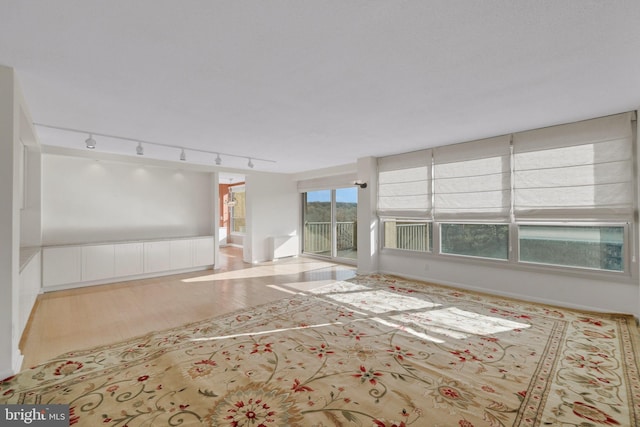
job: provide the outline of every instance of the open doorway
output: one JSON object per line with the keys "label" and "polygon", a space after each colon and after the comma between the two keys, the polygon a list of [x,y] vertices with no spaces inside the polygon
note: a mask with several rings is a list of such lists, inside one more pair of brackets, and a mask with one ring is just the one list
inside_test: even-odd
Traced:
{"label": "open doorway", "polygon": [[219,177],[219,199],[220,212],[219,235],[219,242],[221,247],[230,246],[239,247],[243,247],[246,230],[246,202],[245,179],[244,175],[232,174],[225,174],[221,173]]}

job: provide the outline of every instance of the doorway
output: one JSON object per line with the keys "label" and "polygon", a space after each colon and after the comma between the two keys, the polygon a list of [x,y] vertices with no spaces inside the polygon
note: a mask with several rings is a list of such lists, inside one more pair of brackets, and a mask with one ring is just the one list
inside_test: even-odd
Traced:
{"label": "doorway", "polygon": [[357,260],[357,203],[358,193],[356,187],[342,188],[312,191],[303,193],[303,210],[304,236],[303,253],[342,260],[352,263]]}
{"label": "doorway", "polygon": [[246,196],[244,175],[221,174],[219,178],[220,218],[219,229],[220,243],[220,247],[229,246],[243,247],[246,230]]}

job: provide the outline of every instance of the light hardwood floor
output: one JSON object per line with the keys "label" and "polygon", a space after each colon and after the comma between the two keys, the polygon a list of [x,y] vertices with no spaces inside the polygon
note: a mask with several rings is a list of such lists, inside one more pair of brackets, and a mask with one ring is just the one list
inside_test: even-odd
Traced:
{"label": "light hardwood floor", "polygon": [[336,280],[344,280],[355,276],[355,268],[330,262],[301,257],[254,265],[242,263],[242,248],[228,247],[221,250],[221,260],[215,269],[196,272],[46,293],[39,296],[21,342],[21,349],[24,355],[23,369],[36,365],[63,353],[116,342],[154,331],[166,329],[287,297],[296,292],[321,286]]}

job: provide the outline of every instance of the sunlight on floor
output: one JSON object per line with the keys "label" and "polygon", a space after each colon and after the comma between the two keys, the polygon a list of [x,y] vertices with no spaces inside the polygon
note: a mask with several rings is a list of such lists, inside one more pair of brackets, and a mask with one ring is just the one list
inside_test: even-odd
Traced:
{"label": "sunlight on floor", "polygon": [[442,308],[443,309],[414,313],[405,313],[398,315],[391,316],[392,319],[403,322],[407,322],[422,327],[431,332],[459,339],[465,338],[469,335],[490,335],[513,330],[526,329],[530,327],[530,325],[459,309],[455,307]]}
{"label": "sunlight on floor", "polygon": [[436,304],[416,298],[402,295],[398,295],[384,290],[373,290],[375,291],[358,292],[354,293],[327,295],[330,298],[336,301],[349,304],[359,309],[369,311],[377,314],[394,311],[402,311],[436,307],[442,304]]}
{"label": "sunlight on floor", "polygon": [[336,264],[318,261],[311,261],[307,262],[285,263],[276,263],[256,266],[238,270],[215,273],[181,280],[186,283],[196,282],[241,279],[253,278],[304,273],[316,270],[322,270],[342,267]]}
{"label": "sunlight on floor", "polygon": [[[428,334],[457,339],[464,339],[472,335],[490,335],[515,330],[528,329],[530,325],[523,323],[460,309],[456,307],[442,307],[442,304],[432,302],[417,296],[402,295],[384,290],[372,290],[367,286],[344,281],[334,281],[323,286],[309,290],[313,294],[324,297],[350,308],[354,308],[363,312],[378,314],[389,313],[387,318],[374,317],[373,320],[391,327],[397,328],[426,340],[441,343],[445,341]],[[414,329],[418,327],[421,331]]]}
{"label": "sunlight on floor", "polygon": [[248,332],[244,333],[221,336],[201,338],[193,338],[189,341],[210,341],[219,340],[244,336],[255,336],[276,333],[291,331],[296,330],[307,329],[320,328],[335,325],[342,325],[342,322],[334,322],[332,323],[327,323],[321,324],[300,326],[294,327],[271,330],[254,332]]}

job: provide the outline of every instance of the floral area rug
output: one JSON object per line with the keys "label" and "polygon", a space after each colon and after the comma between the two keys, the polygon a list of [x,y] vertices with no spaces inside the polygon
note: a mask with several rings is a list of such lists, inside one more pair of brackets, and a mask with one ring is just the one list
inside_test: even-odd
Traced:
{"label": "floral area rug", "polygon": [[381,275],[371,275],[334,283],[310,292],[248,310],[90,350],[69,353],[0,382],[0,403],[70,404],[71,424],[90,426],[388,426],[443,426],[466,427],[495,426],[640,426],[640,389],[637,329],[631,316],[585,313],[505,299]]}

